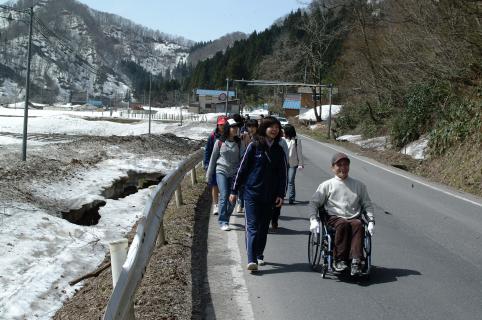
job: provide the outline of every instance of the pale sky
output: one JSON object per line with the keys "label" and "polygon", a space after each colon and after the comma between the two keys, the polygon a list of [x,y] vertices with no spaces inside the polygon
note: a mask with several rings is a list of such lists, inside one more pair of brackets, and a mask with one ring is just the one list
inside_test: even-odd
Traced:
{"label": "pale sky", "polygon": [[228,0],[222,1],[216,0],[85,0],[77,0],[97,10],[116,14],[129,19],[137,23],[162,32],[183,37],[196,41],[203,41],[214,40],[227,33],[238,31],[250,33],[256,30],[261,32],[268,27],[277,19],[301,7],[305,7],[308,0]]}

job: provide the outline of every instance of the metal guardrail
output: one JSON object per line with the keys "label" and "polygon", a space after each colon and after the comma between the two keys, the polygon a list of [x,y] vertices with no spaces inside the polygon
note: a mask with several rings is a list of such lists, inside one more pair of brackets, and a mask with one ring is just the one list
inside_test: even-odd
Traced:
{"label": "metal guardrail", "polygon": [[103,319],[106,320],[115,320],[134,319],[133,310],[133,304],[135,293],[143,278],[158,237],[164,242],[163,218],[165,210],[174,193],[176,192],[176,202],[179,205],[178,201],[181,196],[179,190],[181,182],[187,173],[194,170],[191,175],[193,184],[195,181],[195,170],[196,164],[202,160],[203,152],[202,148],[188,158],[181,162],[177,169],[169,173],[161,182],[151,194],[144,209],[144,213],[138,223],[136,233],[127,254],[127,257],[114,289],[108,303]]}

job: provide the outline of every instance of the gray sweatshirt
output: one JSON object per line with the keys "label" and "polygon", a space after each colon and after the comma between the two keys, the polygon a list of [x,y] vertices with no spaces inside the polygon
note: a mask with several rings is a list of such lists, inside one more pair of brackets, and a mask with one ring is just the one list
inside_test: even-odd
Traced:
{"label": "gray sweatshirt", "polygon": [[367,219],[370,221],[374,221],[374,210],[367,192],[366,187],[363,183],[355,179],[348,177],[344,180],[342,180],[335,176],[335,177],[321,183],[313,195],[309,206],[310,214],[313,215],[318,213],[318,208],[323,206],[328,214],[350,219],[356,218],[361,214],[362,210],[366,210]]}
{"label": "gray sweatshirt", "polygon": [[214,146],[206,174],[206,178],[209,180],[214,173],[220,173],[228,177],[233,177],[236,173],[240,160],[240,153],[239,146],[237,142],[227,140],[221,144],[221,147],[219,147],[219,140],[216,140]]}

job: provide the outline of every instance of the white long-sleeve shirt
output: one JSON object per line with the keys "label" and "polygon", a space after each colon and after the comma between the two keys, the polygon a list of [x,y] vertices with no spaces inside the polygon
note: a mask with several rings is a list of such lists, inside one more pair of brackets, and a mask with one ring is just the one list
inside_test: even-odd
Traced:
{"label": "white long-sleeve shirt", "polygon": [[311,214],[317,214],[320,207],[324,206],[325,209],[328,215],[333,215],[349,219],[357,218],[364,210],[369,221],[374,221],[374,210],[365,185],[361,182],[350,177],[343,180],[335,176],[335,177],[321,183],[313,195],[309,205]]}
{"label": "white long-sleeve shirt", "polygon": [[288,163],[290,167],[304,166],[301,140],[297,138],[291,139],[282,138],[285,140],[288,147],[288,151],[287,155],[288,159]]}

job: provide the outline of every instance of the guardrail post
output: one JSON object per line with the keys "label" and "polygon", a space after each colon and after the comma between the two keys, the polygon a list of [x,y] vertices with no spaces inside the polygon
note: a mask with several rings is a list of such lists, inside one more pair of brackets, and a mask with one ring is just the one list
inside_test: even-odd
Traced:
{"label": "guardrail post", "polygon": [[[122,266],[127,258],[128,246],[128,240],[124,238],[125,239],[120,239],[109,243],[110,250],[111,256],[111,270],[112,274],[113,288],[115,288],[118,279],[122,270]],[[135,320],[134,309],[133,301],[130,305],[126,320]]]}
{"label": "guardrail post", "polygon": [[163,225],[163,221],[161,221],[156,243],[156,246],[159,247],[163,246],[166,242],[165,237],[165,233]]}
{"label": "guardrail post", "polygon": [[182,194],[181,185],[179,185],[175,192],[176,205],[178,209],[180,207],[184,204],[183,203]]}
{"label": "guardrail post", "polygon": [[111,256],[111,268],[113,284],[114,288],[116,284],[122,269],[122,265],[123,265],[127,256],[128,244],[128,239],[121,239],[114,241],[110,242],[109,245]]}
{"label": "guardrail post", "polygon": [[191,180],[193,187],[196,183],[197,185],[197,177],[196,172],[196,168],[194,165],[194,167],[191,171]]}

